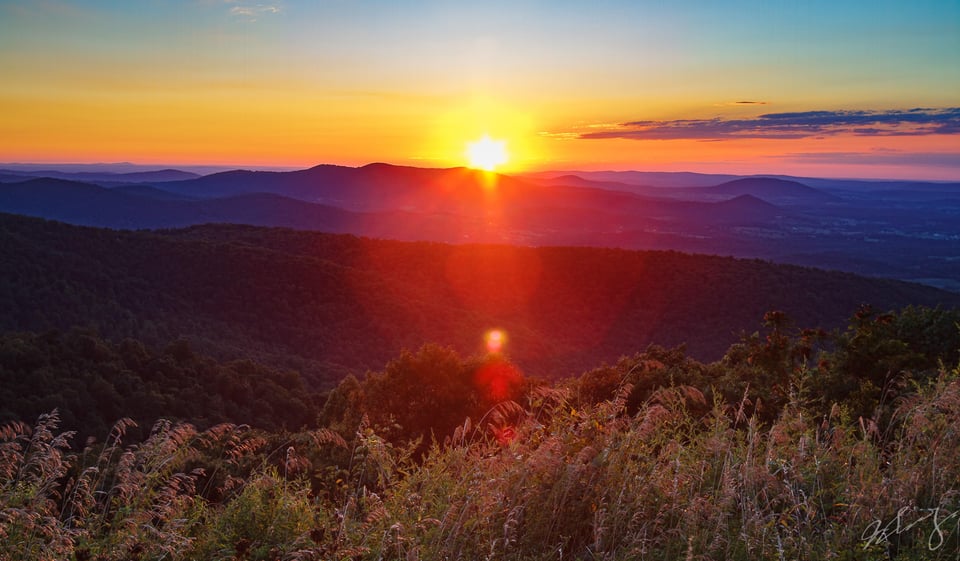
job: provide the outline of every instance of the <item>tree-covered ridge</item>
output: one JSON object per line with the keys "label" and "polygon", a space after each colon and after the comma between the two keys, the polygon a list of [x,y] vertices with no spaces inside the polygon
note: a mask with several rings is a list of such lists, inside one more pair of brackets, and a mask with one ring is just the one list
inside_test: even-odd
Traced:
{"label": "tree-covered ridge", "polygon": [[511,357],[526,373],[555,379],[573,375],[653,343],[668,347],[686,343],[689,354],[702,360],[715,360],[769,309],[783,310],[799,324],[836,328],[864,302],[884,310],[911,305],[960,305],[960,296],[923,286],[751,260],[655,251],[644,252],[594,248],[537,248],[397,242],[291,230],[237,226],[205,226],[173,231],[136,232],[86,228],[3,214],[0,223],[0,330],[45,332],[50,329],[91,328],[114,342],[131,338],[159,348],[183,338],[197,350],[223,360],[250,358],[279,370],[296,369],[314,387],[330,388],[348,374],[376,369],[404,350],[432,341],[468,356],[481,348],[483,332],[496,327],[509,333]]}
{"label": "tree-covered ridge", "polygon": [[844,331],[799,330],[781,312],[767,314],[763,329],[742,339],[720,362],[705,364],[687,357],[681,349],[654,348],[557,384],[514,378],[504,402],[491,397],[489,377],[474,376],[490,365],[500,372],[513,365],[502,355],[463,359],[451,350],[431,345],[402,355],[363,379],[347,378],[330,396],[321,416],[329,427],[294,433],[269,433],[230,423],[199,430],[189,423],[156,422],[146,441],[124,445],[131,422],[121,421],[103,444],[71,452],[69,434],[58,433],[58,414],[42,416],[34,428],[15,421],[0,431],[0,559],[178,559],[663,559],[954,559],[960,551],[960,318],[955,311],[910,308],[894,314],[861,309]]}

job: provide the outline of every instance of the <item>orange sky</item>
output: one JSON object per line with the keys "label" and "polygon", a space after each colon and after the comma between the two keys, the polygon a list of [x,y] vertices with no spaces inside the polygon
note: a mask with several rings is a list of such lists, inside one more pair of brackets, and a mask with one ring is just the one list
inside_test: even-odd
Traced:
{"label": "orange sky", "polygon": [[[40,0],[28,3],[0,1],[0,162],[116,162],[306,167],[321,163],[360,165],[374,161],[427,166],[464,166],[465,144],[486,134],[506,141],[511,158],[504,172],[553,169],[628,169],[873,177],[960,178],[960,64],[960,8],[955,1],[921,1],[908,3],[834,2],[692,2],[676,3],[611,1],[595,3],[527,1],[481,3],[356,1],[342,2],[199,0],[173,2],[79,2]],[[768,115],[789,115],[773,122]]]}

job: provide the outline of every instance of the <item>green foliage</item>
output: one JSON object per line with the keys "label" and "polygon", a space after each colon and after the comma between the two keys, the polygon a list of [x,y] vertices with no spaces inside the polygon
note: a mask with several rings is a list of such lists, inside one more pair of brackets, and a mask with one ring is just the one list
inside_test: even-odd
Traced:
{"label": "green foliage", "polygon": [[574,395],[574,402],[578,407],[582,407],[613,399],[620,392],[624,391],[627,412],[632,414],[644,403],[648,401],[658,390],[671,385],[684,385],[706,389],[708,398],[712,391],[709,387],[711,380],[709,370],[707,366],[687,356],[683,346],[669,349],[653,345],[642,353],[620,359],[615,366],[605,366],[589,371],[567,384]]}
{"label": "green foliage", "polygon": [[475,412],[477,397],[471,383],[471,376],[463,362],[454,351],[433,345],[426,345],[415,354],[405,351],[397,358],[388,363],[384,372],[368,374],[363,386],[363,409],[369,416],[372,426],[389,430],[394,427],[408,438],[415,437],[429,437],[434,430],[441,435],[451,432],[465,417]]}
{"label": "green foliage", "polygon": [[837,335],[834,352],[823,357],[821,373],[816,390],[840,402],[847,399],[858,404],[852,413],[869,418],[874,417],[876,407],[883,403],[886,417],[892,410],[892,399],[905,390],[911,390],[913,385],[933,379],[942,365],[953,365],[957,363],[960,346],[960,312],[953,310],[908,307],[899,313],[879,313],[865,305],[853,317],[847,330]]}
{"label": "green foliage", "polygon": [[248,361],[220,362],[196,353],[188,342],[179,340],[158,351],[148,348],[138,341],[126,340],[116,345],[88,331],[75,329],[65,333],[8,333],[0,336],[0,421],[32,418],[56,408],[65,427],[78,432],[80,443],[88,437],[106,433],[117,418],[130,417],[139,425],[130,429],[133,437],[146,437],[139,427],[149,427],[153,420],[163,417],[186,421],[205,427],[224,422],[244,423],[270,430],[297,429],[314,425],[321,401],[319,394],[308,389],[297,372],[280,371]]}
{"label": "green foliage", "polygon": [[198,539],[193,551],[196,558],[212,560],[229,560],[233,559],[266,560],[275,559],[312,545],[310,533],[317,525],[317,513],[310,499],[308,485],[303,481],[287,481],[273,468],[260,473],[255,473],[244,482],[242,489],[213,519]]}
{"label": "green foliage", "polygon": [[497,403],[520,399],[525,390],[525,380],[521,372],[502,355],[494,354],[463,360],[453,349],[427,344],[414,353],[405,350],[381,372],[369,372],[362,382],[353,377],[346,378],[330,395],[320,417],[329,425],[338,428],[342,434],[349,434],[362,424],[368,424],[396,445],[418,440],[418,453],[423,453],[433,441],[451,437],[466,418],[477,419]]}
{"label": "green foliage", "polygon": [[[718,385],[727,401],[741,400],[765,421],[773,421],[807,373],[818,352],[822,351],[830,338],[829,334],[820,329],[809,329],[797,330],[792,328],[789,318],[781,311],[772,311],[765,314],[763,320],[763,331],[740,337],[742,341],[730,348],[717,368]],[[833,398],[827,394],[821,394],[828,401]]]}

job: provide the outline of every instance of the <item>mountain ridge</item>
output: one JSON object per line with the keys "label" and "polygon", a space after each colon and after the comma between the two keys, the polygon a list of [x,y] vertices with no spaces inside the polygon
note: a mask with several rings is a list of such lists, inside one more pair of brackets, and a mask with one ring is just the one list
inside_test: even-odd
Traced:
{"label": "mountain ridge", "polygon": [[378,368],[404,348],[416,348],[428,341],[452,347],[466,355],[480,351],[484,332],[497,327],[510,334],[509,355],[530,375],[558,378],[643,350],[648,344],[685,345],[693,357],[715,360],[744,332],[752,331],[767,310],[784,310],[799,326],[841,327],[863,302],[885,310],[913,304],[960,306],[960,296],[915,284],[759,261],[664,251],[638,251],[577,247],[534,247],[378,240],[347,235],[239,225],[206,225],[174,230],[126,231],[75,226],[3,213],[0,226],[0,330],[37,331],[88,326],[117,341],[129,336],[159,346],[184,337],[201,350],[223,359],[250,357],[278,368],[297,368],[317,386],[327,387],[347,374]]}
{"label": "mountain ridge", "polygon": [[[84,187],[67,193],[63,184],[56,184],[52,195],[35,188],[33,202],[24,181],[0,184],[0,211],[16,212],[82,224],[128,229],[173,227],[212,222],[233,222],[337,232],[403,240],[423,240],[450,243],[502,243],[533,246],[556,245],[604,246],[631,249],[665,249],[812,264],[877,276],[916,280],[960,292],[960,263],[954,259],[960,234],[960,189],[951,184],[875,184],[873,190],[837,183],[760,176],[700,187],[638,187],[634,193],[622,185],[564,178],[557,182],[483,172],[464,168],[424,168],[375,163],[358,168],[325,164],[291,172],[234,170],[183,181],[143,183],[138,186],[107,184],[117,195]],[[767,208],[750,199],[736,200],[745,193],[775,205]],[[260,208],[252,192],[290,199],[262,198]]]}

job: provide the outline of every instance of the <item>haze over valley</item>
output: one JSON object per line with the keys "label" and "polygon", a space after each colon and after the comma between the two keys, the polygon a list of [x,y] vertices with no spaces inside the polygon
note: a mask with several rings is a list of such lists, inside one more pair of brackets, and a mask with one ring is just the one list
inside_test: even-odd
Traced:
{"label": "haze over valley", "polygon": [[916,282],[960,292],[960,183],[905,181],[867,181],[761,176],[746,177],[634,172],[561,172],[520,175],[496,175],[464,168],[432,169],[372,164],[357,168],[327,165],[291,172],[229,171],[204,176],[171,170],[116,173],[4,170],[0,164],[0,211],[25,214],[83,225],[132,229],[172,228],[209,223],[234,223],[352,234],[387,239],[452,243],[500,243],[533,246],[581,246],[671,250],[762,259]]}

